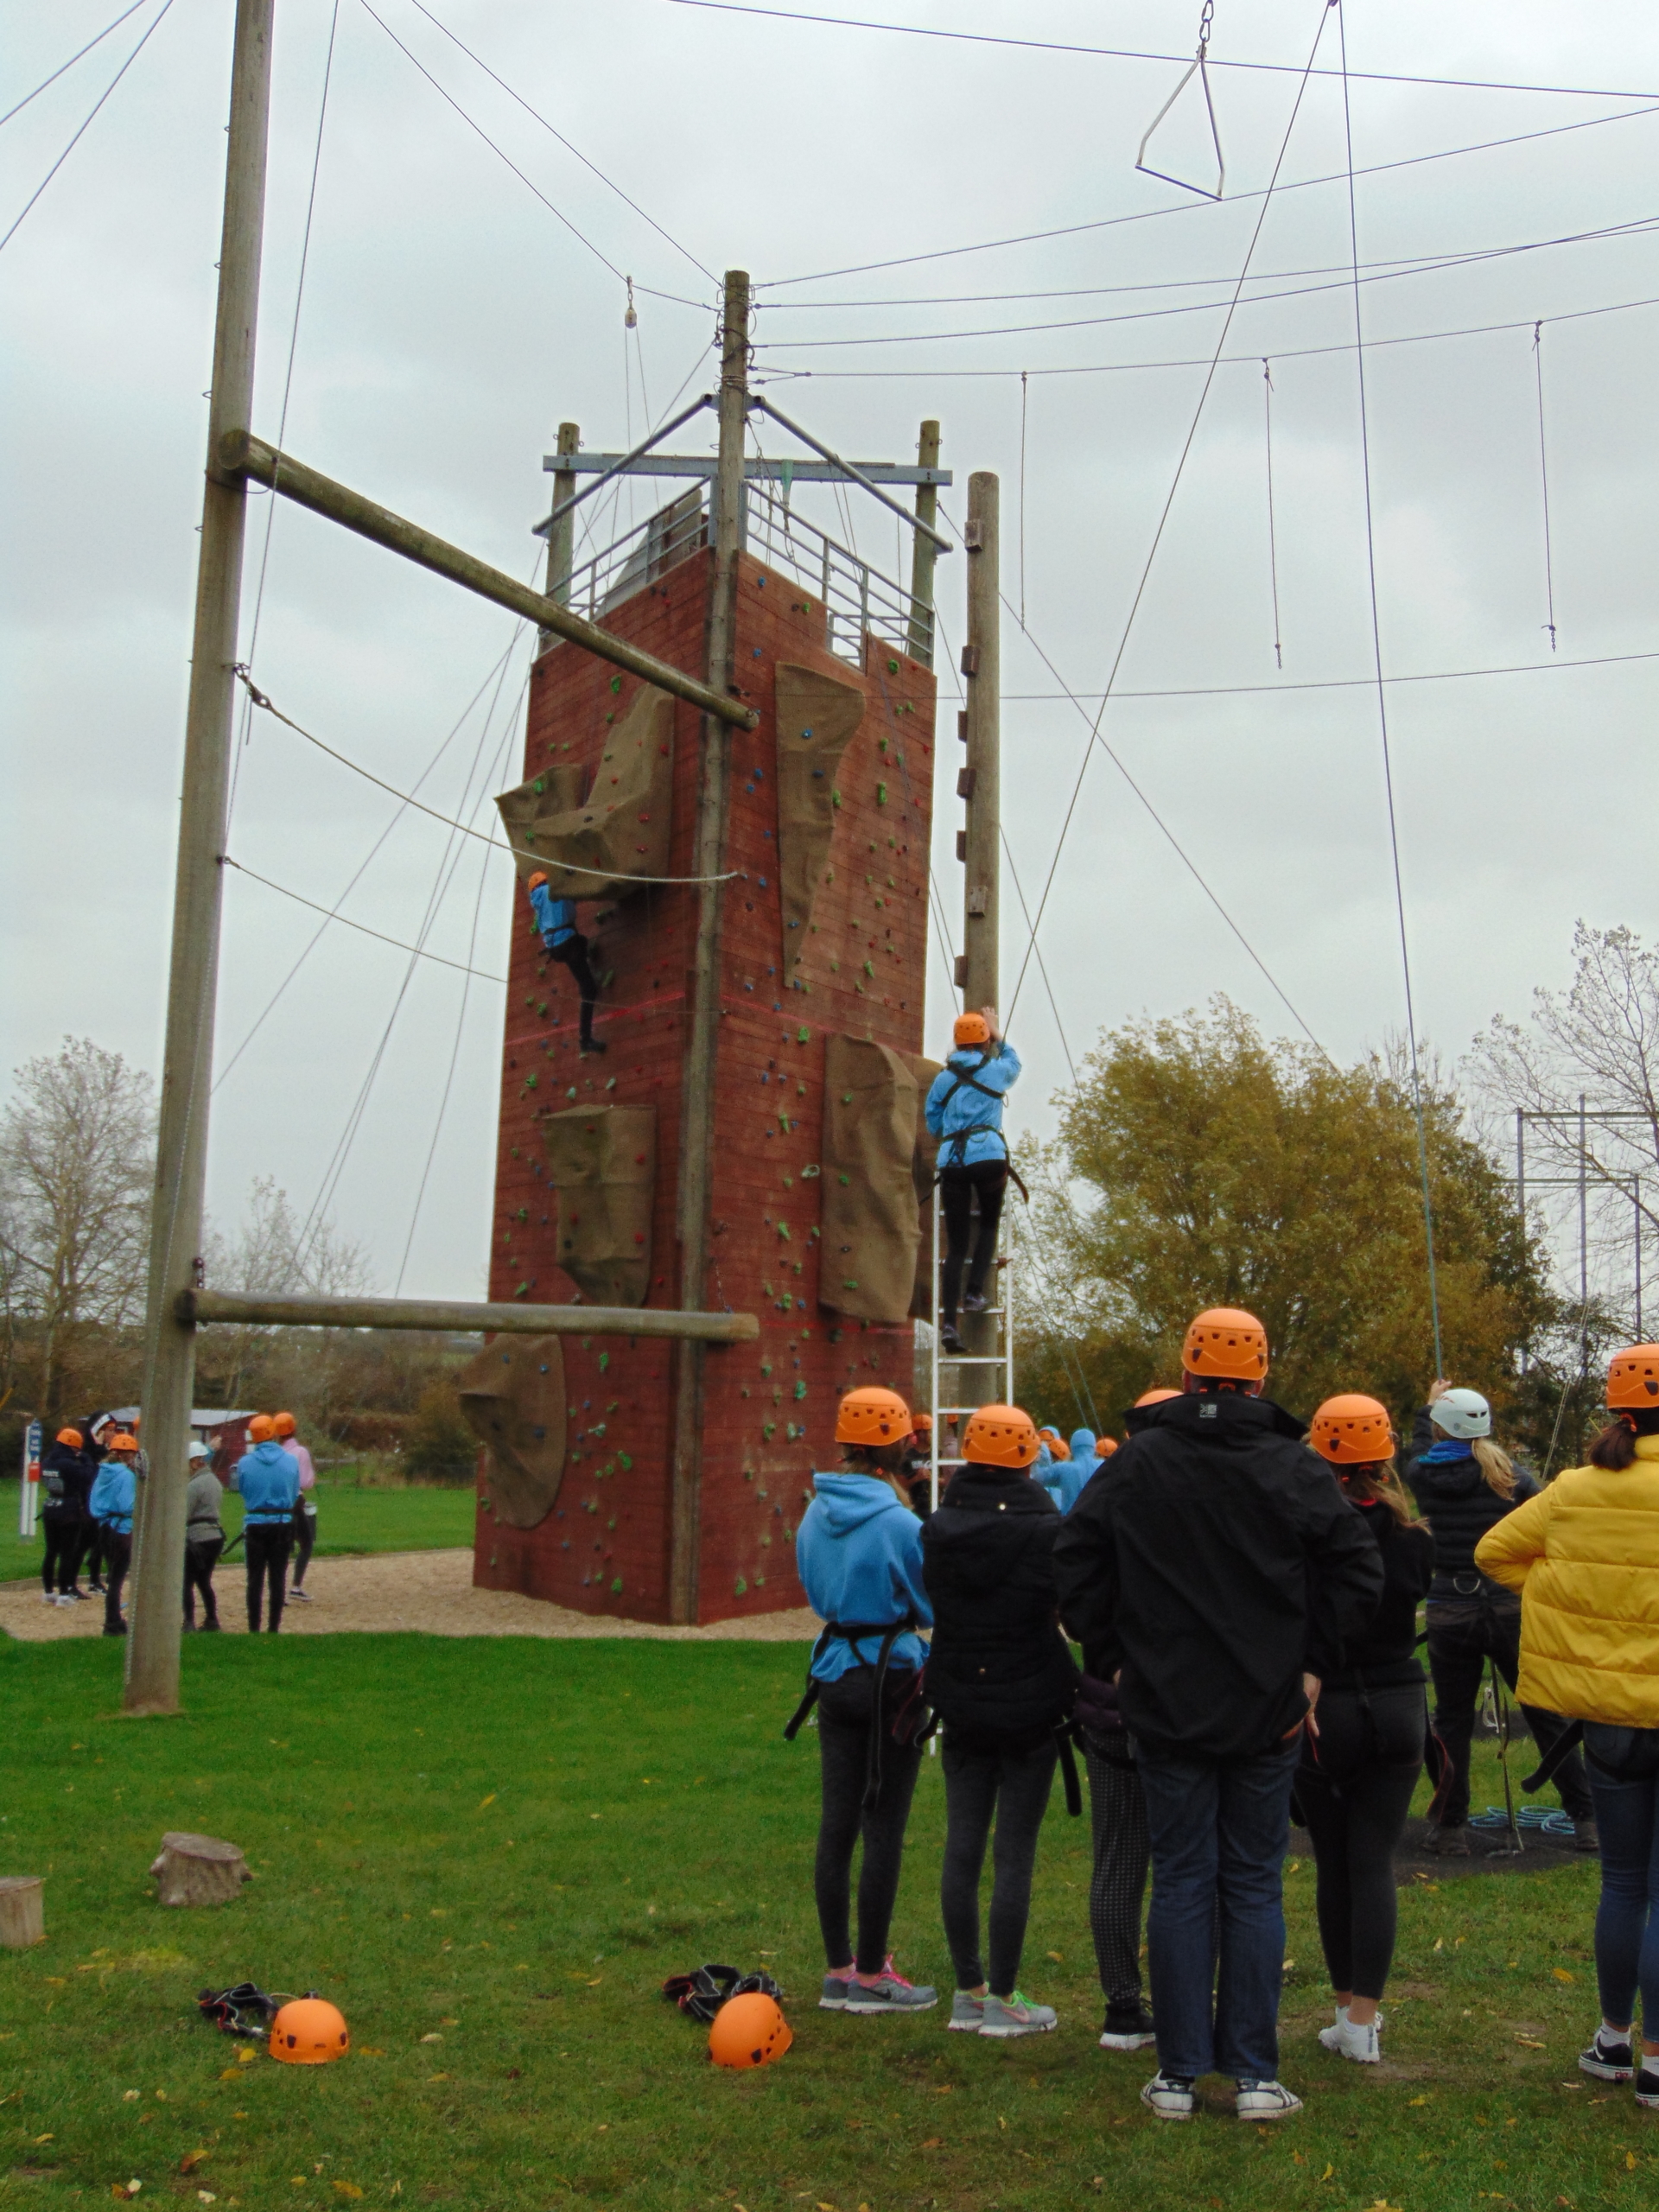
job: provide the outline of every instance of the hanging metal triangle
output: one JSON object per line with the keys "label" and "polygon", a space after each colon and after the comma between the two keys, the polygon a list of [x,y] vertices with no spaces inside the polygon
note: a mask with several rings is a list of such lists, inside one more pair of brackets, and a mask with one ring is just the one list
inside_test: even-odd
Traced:
{"label": "hanging metal triangle", "polygon": [[[1225,167],[1207,73],[1207,41],[1213,10],[1212,0],[1206,0],[1201,20],[1197,55],[1142,137],[1135,166],[1136,170],[1216,201],[1223,200]],[[1146,162],[1147,148],[1195,75],[1198,78],[1217,165],[1217,181],[1213,189],[1151,167]]]}

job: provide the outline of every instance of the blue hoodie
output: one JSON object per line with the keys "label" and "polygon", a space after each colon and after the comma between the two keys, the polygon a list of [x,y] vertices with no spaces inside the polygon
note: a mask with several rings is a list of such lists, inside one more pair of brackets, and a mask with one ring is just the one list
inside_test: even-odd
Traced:
{"label": "blue hoodie", "polygon": [[550,950],[561,946],[575,934],[575,905],[572,899],[555,899],[544,883],[530,889],[529,897],[545,946]]}
{"label": "blue hoodie", "polygon": [[932,1135],[946,1139],[939,1152],[939,1166],[969,1166],[1007,1160],[1009,1155],[1001,1127],[1004,1097],[1022,1072],[1020,1060],[1005,1039],[987,1054],[976,1046],[955,1049],[929,1090],[925,1109],[926,1126]]}
{"label": "blue hoodie", "polygon": [[[921,1522],[899,1498],[884,1478],[858,1472],[815,1473],[816,1496],[803,1519],[795,1544],[797,1572],[812,1608],[825,1619],[865,1624],[891,1624],[913,1611],[919,1622],[931,1626],[933,1616],[923,1581]],[[856,1646],[842,1637],[821,1637],[814,1651],[810,1674],[819,1681],[832,1682],[856,1666],[877,1663],[882,1638],[861,1638]],[[890,1657],[894,1666],[918,1668],[927,1655],[921,1637],[908,1631],[895,1639]]]}
{"label": "blue hoodie", "polygon": [[118,1533],[126,1535],[131,1531],[136,1497],[136,1475],[134,1467],[120,1459],[108,1456],[101,1462],[89,1498],[89,1510],[93,1520]]}
{"label": "blue hoodie", "polygon": [[282,1525],[290,1521],[299,1492],[299,1467],[294,1457],[270,1439],[256,1446],[238,1461],[229,1486],[240,1492],[245,1503],[245,1526]]}
{"label": "blue hoodie", "polygon": [[1080,1427],[1072,1433],[1070,1440],[1071,1458],[1060,1469],[1061,1482],[1058,1490],[1052,1493],[1062,1514],[1069,1513],[1082,1491],[1103,1464],[1096,1456],[1096,1434],[1085,1427]]}

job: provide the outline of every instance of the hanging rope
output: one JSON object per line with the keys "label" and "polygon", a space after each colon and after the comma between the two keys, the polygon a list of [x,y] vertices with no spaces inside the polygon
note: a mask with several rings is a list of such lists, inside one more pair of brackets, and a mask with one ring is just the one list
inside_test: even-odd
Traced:
{"label": "hanging rope", "polygon": [[1276,565],[1276,537],[1273,468],[1272,410],[1273,387],[1268,359],[1262,358],[1266,432],[1266,467],[1270,578],[1273,614],[1274,642],[1276,665],[1282,670],[1282,656],[1279,592]]}
{"label": "hanging rope", "polygon": [[1020,372],[1020,441],[1019,517],[1020,622],[1022,632],[1026,626],[1026,574],[1027,441],[1028,396],[1028,376],[1026,371]]}
{"label": "hanging rope", "polygon": [[1541,319],[1534,325],[1533,346],[1538,428],[1548,620],[1545,626],[1550,639],[1552,652],[1557,650],[1557,629],[1554,596],[1552,549],[1543,390],[1541,374]]}
{"label": "hanging rope", "polygon": [[1368,582],[1374,677],[1376,695],[1391,860],[1406,1009],[1413,1105],[1416,1128],[1435,1370],[1437,1376],[1445,1373],[1436,1265],[1433,1218],[1408,938],[1405,912],[1385,681],[1382,670],[1357,239],[1350,91],[1346,63],[1344,10],[1338,4],[1353,294],[1356,361],[1358,383]]}

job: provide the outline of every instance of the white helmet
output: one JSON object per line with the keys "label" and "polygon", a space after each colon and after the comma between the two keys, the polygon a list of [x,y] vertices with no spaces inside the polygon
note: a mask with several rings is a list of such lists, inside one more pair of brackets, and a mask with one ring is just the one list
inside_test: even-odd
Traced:
{"label": "white helmet", "polygon": [[1432,1422],[1450,1437],[1468,1440],[1490,1435],[1492,1418],[1488,1400],[1478,1392],[1466,1389],[1450,1389],[1428,1408]]}
{"label": "white helmet", "polygon": [[192,1441],[188,1450],[188,1458],[191,1460],[209,1459],[211,1455],[207,1446],[198,1440]]}

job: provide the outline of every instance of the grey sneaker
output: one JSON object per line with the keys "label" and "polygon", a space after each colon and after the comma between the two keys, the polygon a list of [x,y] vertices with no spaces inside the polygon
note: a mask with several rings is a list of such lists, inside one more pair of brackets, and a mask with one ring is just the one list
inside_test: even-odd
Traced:
{"label": "grey sneaker", "polygon": [[1302,2101],[1276,2081],[1242,2080],[1236,2084],[1236,2111],[1241,2120],[1252,2122],[1274,2121],[1290,2116],[1304,2109]]}
{"label": "grey sneaker", "polygon": [[984,2002],[981,2034],[989,2037],[1009,2038],[1053,2031],[1058,2023],[1055,2009],[1032,2001],[1017,1990],[1005,1998],[988,1993]]}
{"label": "grey sneaker", "polygon": [[896,1973],[890,1955],[879,1979],[873,1985],[856,1980],[848,1984],[843,2010],[855,2014],[896,2013],[929,2009],[938,2002],[938,1991],[931,1986],[913,1985]]}
{"label": "grey sneaker", "polygon": [[947,2024],[953,2031],[978,2033],[981,2029],[985,2015],[987,1999],[963,1990],[957,1990],[954,1994],[950,2018]]}
{"label": "grey sneaker", "polygon": [[1185,2121],[1192,2117],[1195,2102],[1192,2082],[1178,2077],[1166,2076],[1161,2070],[1143,2085],[1140,2098],[1157,2116],[1168,2120]]}
{"label": "grey sneaker", "polygon": [[819,2002],[820,2009],[831,2010],[842,2010],[845,2006],[851,1980],[827,1973],[823,1978]]}

